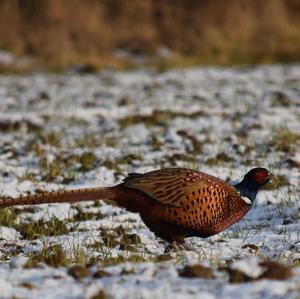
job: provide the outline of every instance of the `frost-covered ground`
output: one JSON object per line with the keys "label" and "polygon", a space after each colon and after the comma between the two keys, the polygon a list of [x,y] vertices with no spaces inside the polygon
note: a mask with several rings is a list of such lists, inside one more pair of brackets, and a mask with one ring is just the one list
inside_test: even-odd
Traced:
{"label": "frost-covered ground", "polygon": [[103,203],[61,204],[0,209],[0,298],[277,298],[300,298],[300,191],[300,65],[285,66],[264,66],[252,68],[208,68],[170,71],[161,74],[150,71],[117,72],[107,71],[98,74],[82,75],[71,73],[63,75],[39,74],[20,76],[0,76],[0,196],[15,196],[35,191],[111,185],[121,181],[127,172],[142,172],[163,167],[187,167],[201,170],[231,181],[237,181],[253,166],[267,166],[279,179],[267,190],[261,191],[253,208],[244,219],[219,235],[207,239],[193,238],[187,239],[195,251],[180,250],[165,254],[165,244],[148,230],[137,215]]}

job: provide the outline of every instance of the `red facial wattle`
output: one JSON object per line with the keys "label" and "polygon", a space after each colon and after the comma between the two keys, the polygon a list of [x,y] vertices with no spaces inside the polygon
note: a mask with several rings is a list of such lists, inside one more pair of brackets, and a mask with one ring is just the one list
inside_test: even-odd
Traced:
{"label": "red facial wattle", "polygon": [[268,172],[262,171],[259,172],[254,174],[254,178],[253,176],[254,181],[255,181],[260,184],[263,184],[268,178],[270,176]]}

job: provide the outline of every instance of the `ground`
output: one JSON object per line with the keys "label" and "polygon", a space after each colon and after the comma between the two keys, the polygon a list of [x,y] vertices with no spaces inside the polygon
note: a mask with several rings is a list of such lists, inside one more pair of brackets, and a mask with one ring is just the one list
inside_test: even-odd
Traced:
{"label": "ground", "polygon": [[78,74],[74,72],[59,74],[1,75],[0,83],[0,197],[52,190],[112,185],[121,181],[128,172],[142,172],[165,167],[186,167],[201,170],[231,182],[238,182],[251,167],[260,166],[267,168],[278,177],[267,189],[260,192],[252,209],[238,224],[215,236],[207,239],[191,238],[187,240],[194,251],[176,250],[164,254],[166,244],[151,233],[137,215],[99,201],[74,204],[57,204],[0,209],[0,298],[255,298],[300,298],[300,199],[299,195],[300,167],[300,65],[270,66],[227,68],[198,68],[183,70],[172,70],[162,73],[150,70],[119,72],[111,70],[92,74]]}

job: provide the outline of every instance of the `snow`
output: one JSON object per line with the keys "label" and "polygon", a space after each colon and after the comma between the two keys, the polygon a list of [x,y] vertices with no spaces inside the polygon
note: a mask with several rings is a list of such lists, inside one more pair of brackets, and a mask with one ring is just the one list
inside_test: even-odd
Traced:
{"label": "snow", "polygon": [[5,240],[8,241],[14,241],[21,237],[20,236],[19,231],[18,233],[15,229],[8,227],[3,226],[1,227],[0,228],[0,238]]}
{"label": "snow", "polygon": [[232,267],[234,269],[236,269],[240,271],[250,277],[256,278],[260,276],[264,271],[263,266],[262,268],[259,264],[260,261],[258,257],[256,256],[254,257],[249,257],[251,258],[235,261]]}
{"label": "snow", "polygon": [[[39,189],[52,190],[86,187],[107,186],[119,183],[127,172],[144,172],[163,167],[176,166],[194,168],[233,182],[239,181],[247,170],[255,166],[265,166],[276,174],[286,176],[289,185],[260,192],[253,208],[240,222],[216,236],[207,239],[189,238],[186,242],[195,250],[191,251],[181,250],[170,253],[172,260],[156,262],[157,257],[164,253],[165,243],[148,230],[138,215],[103,203],[95,206],[92,202],[43,205],[30,211],[19,208],[18,221],[60,219],[71,232],[58,236],[42,236],[34,240],[23,239],[20,232],[12,227],[0,226],[0,298],[90,298],[101,291],[112,298],[260,298],[296,298],[300,296],[300,216],[299,203],[300,169],[296,164],[300,159],[300,141],[281,145],[285,150],[278,149],[274,135],[278,130],[287,129],[295,135],[300,133],[300,64],[231,68],[199,68],[176,70],[159,73],[149,70],[139,70],[120,72],[111,70],[84,76],[73,73],[60,74],[0,75],[0,196],[16,196]],[[24,267],[30,255],[43,249],[45,244],[60,245],[71,256],[76,248],[84,250],[88,257],[98,257],[100,261],[95,265],[89,267],[90,275],[78,280],[68,274],[68,266],[55,268],[45,265],[35,268]],[[40,158],[32,145],[39,145],[48,161],[54,162],[63,156],[68,160],[87,152],[94,153],[96,166],[86,170],[78,169],[78,161],[69,168],[64,163],[61,178],[69,171],[75,176],[73,181],[65,183],[57,178],[52,181],[43,180],[46,169],[41,169]],[[261,279],[244,283],[228,283],[228,274],[218,268],[228,264],[253,278],[259,277],[263,270],[259,263],[264,259],[277,260],[288,265],[295,265],[292,277],[283,281]],[[102,240],[102,232],[115,233],[120,226],[128,234],[138,234],[142,243],[133,251],[120,249],[120,245],[98,249],[89,246]],[[199,263],[213,269],[215,279],[179,277],[178,268]],[[149,116],[158,110],[168,113],[161,123],[140,121],[122,126],[120,120],[134,115]],[[101,258],[140,255],[145,261],[136,263],[122,262],[116,265],[101,265]],[[61,139],[58,145],[46,143],[44,135],[57,131]],[[176,132],[183,130],[198,140],[203,149],[194,150],[191,140]],[[94,214],[92,219],[70,222],[80,211]],[[112,276],[94,279],[92,274],[98,269],[104,269]],[[220,154],[231,159],[208,164],[209,159],[216,158]],[[26,173],[34,174],[34,181],[27,178]],[[121,240],[123,234],[118,231],[117,241]],[[295,166],[287,163],[287,159],[295,161]],[[134,155],[132,160],[123,157]],[[198,116],[188,116],[200,112]],[[129,99],[121,104],[123,98]]]}

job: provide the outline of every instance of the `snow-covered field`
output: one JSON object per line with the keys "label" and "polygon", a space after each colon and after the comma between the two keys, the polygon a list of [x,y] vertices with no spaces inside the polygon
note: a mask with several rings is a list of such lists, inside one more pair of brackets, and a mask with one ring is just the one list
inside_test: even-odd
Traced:
{"label": "snow-covered field", "polygon": [[38,74],[19,76],[0,75],[0,196],[16,196],[37,191],[111,185],[120,182],[127,172],[142,172],[164,167],[187,167],[201,170],[233,182],[238,181],[252,166],[264,166],[279,177],[268,190],[261,191],[252,210],[237,224],[220,234],[209,239],[191,238],[187,240],[195,251],[178,250],[165,254],[165,243],[150,232],[137,215],[101,202],[88,202],[74,205],[60,204],[0,209],[0,298],[258,298],[300,298],[300,65],[285,66],[263,66],[251,68],[207,68],[169,71],[164,73],[143,70],[126,72],[105,71],[98,74]]}

